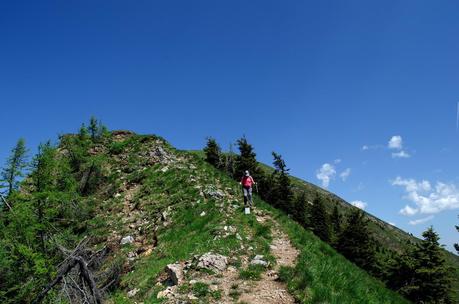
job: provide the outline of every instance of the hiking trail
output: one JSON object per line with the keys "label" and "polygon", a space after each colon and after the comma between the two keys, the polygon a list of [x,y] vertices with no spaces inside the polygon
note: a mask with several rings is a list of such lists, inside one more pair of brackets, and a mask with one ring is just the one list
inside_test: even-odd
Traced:
{"label": "hiking trail", "polygon": [[[212,278],[212,283],[217,284],[222,292],[222,298],[217,302],[222,304],[237,303],[266,304],[291,304],[295,303],[293,296],[288,293],[286,284],[278,280],[278,272],[281,266],[287,266],[294,267],[299,253],[299,252],[291,243],[287,235],[281,229],[279,225],[270,215],[265,212],[252,209],[256,216],[256,220],[261,223],[271,223],[272,242],[270,246],[271,253],[276,259],[276,265],[271,269],[267,269],[261,274],[261,278],[256,281],[240,279],[238,270],[233,267],[229,267],[217,278]],[[242,258],[244,268],[249,264],[249,258],[246,256]],[[234,297],[234,293],[238,293],[238,296]]]}

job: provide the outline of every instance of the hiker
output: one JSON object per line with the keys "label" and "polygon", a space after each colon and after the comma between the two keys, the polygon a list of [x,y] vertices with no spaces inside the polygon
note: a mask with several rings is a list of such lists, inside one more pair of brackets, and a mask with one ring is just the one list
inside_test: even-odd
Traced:
{"label": "hiker", "polygon": [[244,198],[244,204],[247,208],[247,206],[251,207],[252,205],[252,185],[256,184],[254,180],[250,175],[249,171],[245,170],[244,175],[241,180],[240,184],[242,185]]}

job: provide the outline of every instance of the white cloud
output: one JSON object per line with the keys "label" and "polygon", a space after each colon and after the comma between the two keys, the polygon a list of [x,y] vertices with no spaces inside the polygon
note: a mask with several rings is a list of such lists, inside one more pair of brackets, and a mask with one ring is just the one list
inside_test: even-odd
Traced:
{"label": "white cloud", "polygon": [[446,210],[450,210],[459,208],[459,192],[454,184],[448,184],[436,181],[435,187],[433,187],[429,181],[425,180],[419,181],[419,182],[413,179],[404,179],[398,177],[392,181],[392,185],[404,187],[406,194],[403,198],[412,202],[416,205],[414,207],[407,205],[402,209],[400,211],[401,214],[410,216],[418,213],[423,214],[434,214]]}
{"label": "white cloud", "polygon": [[417,214],[419,210],[415,208],[413,208],[408,205],[407,205],[398,212],[401,214],[407,216],[411,216]]}
{"label": "white cloud", "polygon": [[341,171],[340,178],[344,181],[346,181],[348,177],[349,177],[351,173],[351,169],[349,168],[345,169],[342,173]]}
{"label": "white cloud", "polygon": [[335,158],[334,163],[337,164],[341,163],[342,160],[340,159],[336,159]]}
{"label": "white cloud", "polygon": [[433,219],[434,217],[435,216],[431,215],[430,216],[423,218],[415,220],[413,220],[409,221],[409,224],[412,225],[417,225],[423,223],[424,223]]}
{"label": "white cloud", "polygon": [[381,149],[385,147],[384,146],[377,144],[379,145],[363,145],[361,148],[362,151],[373,150]]}
{"label": "white cloud", "polygon": [[389,224],[395,227],[398,226],[393,222],[388,222]]}
{"label": "white cloud", "polygon": [[398,135],[394,136],[392,136],[392,137],[388,143],[388,148],[390,149],[394,149],[401,150],[403,146],[403,144],[402,137]]}
{"label": "white cloud", "polygon": [[357,201],[352,201],[351,204],[352,205],[358,208],[363,210],[367,207],[367,203],[364,202],[359,200],[355,200]]}
{"label": "white cloud", "polygon": [[392,158],[410,158],[411,156],[410,154],[402,150],[401,151],[394,153],[392,153]]}
{"label": "white cloud", "polygon": [[328,163],[324,163],[321,168],[317,170],[316,175],[317,179],[318,179],[322,182],[322,186],[326,188],[328,187],[331,180],[332,178],[333,180],[336,174],[336,171],[333,165],[332,165]]}

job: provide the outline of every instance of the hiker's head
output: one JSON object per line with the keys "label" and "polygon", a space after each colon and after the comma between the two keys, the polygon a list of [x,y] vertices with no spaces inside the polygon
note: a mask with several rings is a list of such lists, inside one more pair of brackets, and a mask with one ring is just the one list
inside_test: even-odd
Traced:
{"label": "hiker's head", "polygon": [[249,172],[247,169],[244,173],[244,175],[248,177],[249,176],[250,176]]}

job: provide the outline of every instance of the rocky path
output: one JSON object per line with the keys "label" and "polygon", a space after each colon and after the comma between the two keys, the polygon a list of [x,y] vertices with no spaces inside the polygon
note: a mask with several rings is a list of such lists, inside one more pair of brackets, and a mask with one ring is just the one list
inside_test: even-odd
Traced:
{"label": "rocky path", "polygon": [[[295,303],[293,296],[288,293],[286,284],[278,280],[278,272],[281,266],[295,266],[299,252],[291,243],[288,237],[281,229],[280,225],[268,214],[262,211],[254,210],[257,221],[271,227],[272,241],[270,245],[270,254],[275,257],[276,263],[272,268],[268,267],[261,275],[259,280],[242,279],[240,276],[240,270],[234,266],[227,266],[227,257],[222,256],[225,261],[223,266],[216,273],[194,272],[192,278],[189,282],[192,286],[198,282],[205,283],[211,292],[217,292],[221,295],[219,299],[212,300],[208,303],[231,304],[235,303],[256,304],[291,304]],[[170,304],[183,303],[189,303],[189,300],[199,300],[193,293],[181,295],[177,294],[179,281],[183,280],[183,268],[186,263],[177,264],[181,270],[174,272],[182,274],[168,277],[181,277],[174,286],[169,287],[158,295],[160,297],[164,296],[169,299],[166,303]],[[240,256],[241,262],[241,268],[247,268],[251,262],[250,256],[245,255]],[[209,265],[214,265],[218,255],[212,254],[213,260],[209,261]],[[185,295],[185,302],[181,301]],[[194,262],[190,261],[190,265]]]}
{"label": "rocky path", "polygon": [[253,287],[246,293],[243,293],[239,299],[239,302],[258,304],[272,304],[270,303],[286,304],[295,303],[294,298],[288,293],[286,284],[277,281],[277,273],[281,266],[294,266],[299,253],[297,249],[293,247],[287,235],[281,231],[279,226],[269,215],[257,216],[257,221],[261,222],[270,221],[273,223],[272,229],[273,241],[270,247],[272,255],[276,258],[277,263],[273,270],[269,270],[262,274],[261,280],[257,281]]}

